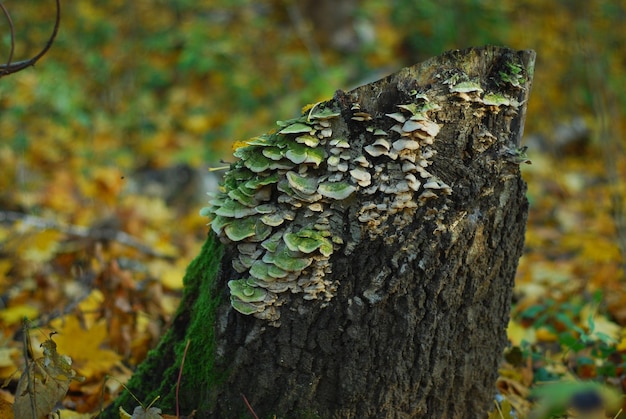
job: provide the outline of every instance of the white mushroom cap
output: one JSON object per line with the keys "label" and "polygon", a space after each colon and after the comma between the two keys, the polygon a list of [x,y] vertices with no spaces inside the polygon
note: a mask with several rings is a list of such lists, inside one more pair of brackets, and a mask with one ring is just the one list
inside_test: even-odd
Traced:
{"label": "white mushroom cap", "polygon": [[402,164],[402,171],[406,173],[406,172],[410,172],[415,170],[416,169],[416,165],[413,162],[409,161],[404,161]]}
{"label": "white mushroom cap", "polygon": [[394,150],[399,151],[407,149],[410,150],[416,150],[420,148],[420,146],[418,142],[410,139],[399,139],[394,142],[393,145]]}
{"label": "white mushroom cap", "polygon": [[421,182],[416,178],[414,174],[410,173],[406,175],[405,176],[405,180],[407,180],[407,182],[410,188],[414,191],[418,191],[421,185]]}
{"label": "white mushroom cap", "polygon": [[360,186],[365,187],[369,186],[371,183],[371,174],[366,170],[360,167],[358,167],[350,171],[350,173],[352,177]]}
{"label": "white mushroom cap", "polygon": [[358,164],[363,167],[370,167],[371,165],[369,161],[362,155],[359,156],[353,160],[353,162]]}
{"label": "white mushroom cap", "polygon": [[387,116],[397,121],[397,122],[404,123],[406,120],[407,119],[405,115],[399,112],[395,112],[397,113],[386,114],[386,116]]}
{"label": "white mushroom cap", "polygon": [[424,201],[431,198],[436,198],[437,196],[432,190],[428,189],[427,189],[423,191],[419,198],[422,201]]}
{"label": "white mushroom cap", "polygon": [[364,149],[367,153],[374,157],[378,157],[382,155],[387,155],[388,153],[388,149],[384,148],[384,147],[372,145],[367,145]]}

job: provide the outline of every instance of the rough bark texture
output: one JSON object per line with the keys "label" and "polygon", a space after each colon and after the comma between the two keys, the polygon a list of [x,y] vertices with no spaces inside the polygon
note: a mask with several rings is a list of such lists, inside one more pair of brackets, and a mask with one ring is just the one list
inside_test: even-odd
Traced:
{"label": "rough bark texture", "polygon": [[[301,294],[285,295],[276,324],[234,311],[229,301],[227,281],[242,276],[234,271],[230,262],[237,257],[237,247],[227,243],[223,258],[212,234],[203,250],[187,271],[185,295],[172,329],[132,379],[130,387],[146,400],[158,393],[163,399],[162,410],[173,413],[175,384],[185,342],[190,340],[180,391],[182,414],[197,408],[199,417],[232,418],[249,416],[243,394],[260,417],[383,418],[428,417],[479,418],[490,408],[502,350],[507,343],[506,334],[515,270],[522,251],[527,210],[525,187],[518,169],[524,158],[519,147],[534,62],[534,52],[487,47],[448,53],[347,93],[339,92],[324,106],[342,111],[332,130],[343,133],[353,148],[362,149],[373,141],[367,135],[377,128],[389,132],[398,106],[419,102],[437,105],[428,111],[428,119],[439,126],[430,148],[435,151],[427,170],[451,189],[451,194],[424,199],[424,184],[415,194],[417,208],[378,220],[378,224],[359,221],[364,207],[383,196],[380,191],[368,195],[361,192],[332,206],[341,217],[343,246],[332,254],[327,278],[337,284],[335,295],[330,301],[303,300]],[[395,177],[396,159],[371,160]],[[370,114],[369,121],[354,120],[355,111]],[[128,395],[116,402],[128,406]]]}

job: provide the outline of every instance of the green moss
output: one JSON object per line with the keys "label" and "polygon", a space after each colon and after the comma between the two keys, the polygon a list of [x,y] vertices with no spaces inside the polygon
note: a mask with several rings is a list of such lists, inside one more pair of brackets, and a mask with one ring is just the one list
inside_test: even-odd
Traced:
{"label": "green moss", "polygon": [[[137,398],[147,404],[157,397],[161,398],[154,404],[166,413],[174,413],[176,409],[176,387],[182,358],[187,341],[191,341],[186,355],[179,396],[179,405],[183,414],[187,414],[193,410],[206,411],[210,408],[211,390],[220,383],[220,378],[214,371],[212,354],[215,349],[214,333],[215,311],[220,301],[219,292],[213,289],[222,256],[222,246],[212,233],[205,243],[200,253],[189,265],[184,279],[185,291],[172,325],[161,340],[156,349],[150,351],[146,359],[136,370],[127,386]],[[133,411],[137,404],[128,391],[124,391],[99,417],[115,419],[119,418],[118,408],[122,405],[128,413]]]}

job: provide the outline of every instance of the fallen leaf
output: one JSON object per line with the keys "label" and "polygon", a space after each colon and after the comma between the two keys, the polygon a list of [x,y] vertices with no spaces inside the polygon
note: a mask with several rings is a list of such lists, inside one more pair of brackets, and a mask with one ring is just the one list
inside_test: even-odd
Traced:
{"label": "fallen leaf", "polygon": [[68,355],[72,358],[74,367],[79,373],[89,379],[99,378],[111,370],[116,363],[121,360],[121,356],[112,350],[101,348],[108,336],[106,324],[103,320],[96,323],[87,330],[83,329],[75,316],[67,316],[54,320],[51,324],[58,332],[56,340],[59,350]]}
{"label": "fallen leaf", "polygon": [[7,308],[0,310],[0,320],[7,325],[13,325],[21,322],[25,318],[36,318],[39,314],[39,310],[31,305],[24,304]]}
{"label": "fallen leaf", "polygon": [[14,417],[13,409],[13,405],[9,402],[0,397],[0,418],[7,419],[13,419]]}
{"label": "fallen leaf", "polygon": [[21,253],[24,260],[35,263],[41,263],[49,261],[58,250],[60,246],[61,240],[64,235],[58,231],[50,230],[43,230],[32,234],[29,238],[22,243]]}
{"label": "fallen leaf", "polygon": [[87,328],[92,327],[100,317],[99,311],[105,299],[103,294],[100,290],[96,289],[91,291],[89,295],[79,303],[79,309],[82,314],[82,318],[83,322]]}
{"label": "fallen leaf", "polygon": [[14,417],[19,418],[46,418],[56,404],[65,397],[72,379],[78,379],[75,372],[71,367],[71,360],[66,356],[59,354],[56,349],[56,343],[50,338],[42,343],[44,357],[28,362],[27,366],[18,383],[13,407]]}
{"label": "fallen leaf", "polygon": [[58,417],[61,419],[91,419],[93,416],[93,414],[87,413],[78,413],[74,411],[67,409],[61,409],[57,411]]}
{"label": "fallen leaf", "polygon": [[141,406],[137,406],[134,410],[131,419],[162,419],[161,413],[161,409],[154,407],[150,407],[146,409]]}
{"label": "fallen leaf", "polygon": [[171,290],[180,290],[183,286],[182,279],[186,270],[187,265],[187,261],[181,260],[174,264],[168,262],[163,260],[156,260],[148,265],[148,268],[151,275],[159,279],[164,286]]}

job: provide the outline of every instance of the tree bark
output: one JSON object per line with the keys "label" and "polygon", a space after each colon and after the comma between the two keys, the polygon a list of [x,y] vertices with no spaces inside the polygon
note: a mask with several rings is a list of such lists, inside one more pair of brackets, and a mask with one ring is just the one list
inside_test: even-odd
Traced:
{"label": "tree bark", "polygon": [[[268,292],[251,277],[255,292],[266,292],[266,302],[237,305],[241,300],[228,294],[233,281],[248,274],[232,266],[242,260],[240,244],[253,244],[254,236],[242,239],[215,227],[225,245],[221,246],[212,232],[198,258],[188,267],[185,295],[171,329],[134,375],[128,387],[146,401],[159,394],[163,411],[175,411],[175,389],[185,345],[189,341],[179,392],[181,414],[196,410],[197,417],[233,418],[250,416],[244,397],[259,417],[382,418],[444,417],[448,418],[481,417],[491,407],[501,354],[508,341],[506,335],[515,272],[522,250],[528,206],[518,164],[527,161],[520,144],[534,63],[534,52],[485,47],[447,53],[350,92],[337,92],[332,100],[309,109],[297,123],[312,123],[312,115],[331,110],[341,114],[326,120],[333,134],[325,140],[320,127],[314,129],[326,159],[319,165],[275,170],[295,188],[298,175],[326,179],[325,171],[349,180],[350,196],[324,196],[319,202],[331,215],[327,222],[333,241],[328,261],[315,250],[288,252],[320,262],[325,272],[315,294],[299,285],[313,268],[297,272],[288,292]],[[295,208],[284,234],[297,231],[314,212],[303,215],[302,207]],[[330,156],[349,150],[346,170],[332,167]],[[126,393],[102,416],[111,418],[119,404],[132,411],[133,404]],[[279,141],[294,140],[293,123],[269,138]],[[337,151],[337,139],[347,139],[348,149]],[[238,312],[259,306],[252,316]],[[273,185],[270,202],[280,196]],[[261,153],[260,145],[250,150]]]}

